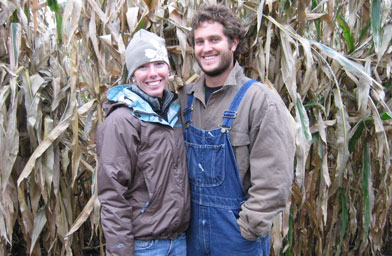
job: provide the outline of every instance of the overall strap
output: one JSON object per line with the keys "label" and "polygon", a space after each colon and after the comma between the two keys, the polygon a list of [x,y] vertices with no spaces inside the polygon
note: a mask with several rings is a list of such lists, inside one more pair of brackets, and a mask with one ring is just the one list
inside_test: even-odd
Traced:
{"label": "overall strap", "polygon": [[[189,125],[192,121],[192,120],[193,102],[194,98],[193,94],[189,94],[187,98],[187,102],[186,107],[183,111],[184,121],[186,127],[190,126]],[[193,83],[191,86],[192,89],[193,85]]]}
{"label": "overall strap", "polygon": [[226,132],[226,130],[230,130],[235,119],[237,115],[237,111],[240,104],[245,94],[250,87],[253,83],[258,82],[255,80],[250,80],[246,82],[245,82],[235,96],[232,101],[230,106],[228,110],[224,112],[222,124],[220,126],[222,133]]}

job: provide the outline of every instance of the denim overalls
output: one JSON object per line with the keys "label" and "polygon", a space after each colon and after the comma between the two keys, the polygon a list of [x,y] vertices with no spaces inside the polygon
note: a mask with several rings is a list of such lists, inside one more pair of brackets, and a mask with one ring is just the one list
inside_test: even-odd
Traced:
{"label": "denim overalls", "polygon": [[215,256],[268,255],[270,246],[269,235],[264,238],[259,238],[255,241],[249,241],[242,237],[237,222],[242,203],[247,200],[241,181],[238,168],[230,138],[230,130],[237,114],[237,110],[243,97],[248,89],[255,81],[251,80],[243,85],[234,98],[228,110],[224,112],[222,124],[217,129],[209,130],[201,130],[192,125],[193,94],[188,95],[187,106],[184,110],[184,115],[186,127],[184,132],[187,154],[188,169],[191,187],[192,205],[192,213],[191,224],[187,234],[187,256],[211,255]]}

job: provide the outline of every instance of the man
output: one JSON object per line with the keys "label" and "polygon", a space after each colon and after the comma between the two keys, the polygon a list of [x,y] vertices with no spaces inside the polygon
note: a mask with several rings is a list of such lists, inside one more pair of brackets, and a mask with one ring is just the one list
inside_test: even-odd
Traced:
{"label": "man", "polygon": [[187,234],[187,255],[268,255],[270,246],[269,235],[274,217],[285,208],[290,193],[293,176],[294,147],[294,138],[289,126],[289,119],[285,105],[278,95],[262,84],[251,80],[244,75],[242,67],[234,60],[238,53],[242,50],[245,36],[242,26],[238,18],[227,8],[222,5],[202,6],[193,18],[191,38],[196,59],[204,74],[192,85],[188,85],[180,91],[181,104],[183,111],[184,134],[187,151],[188,169],[191,187],[192,205],[191,225]]}

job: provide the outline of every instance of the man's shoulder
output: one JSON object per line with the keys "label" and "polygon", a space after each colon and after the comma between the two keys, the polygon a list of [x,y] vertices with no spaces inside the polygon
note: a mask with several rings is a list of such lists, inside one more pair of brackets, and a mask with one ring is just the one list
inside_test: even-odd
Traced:
{"label": "man's shoulder", "polygon": [[275,105],[279,105],[284,104],[282,98],[274,87],[260,81],[255,81],[250,87],[246,93],[244,99],[246,101],[252,106],[256,105],[258,108],[262,108],[267,106],[271,104]]}
{"label": "man's shoulder", "polygon": [[177,89],[177,93],[180,99],[184,98],[184,97],[186,98],[187,96],[191,91],[194,86],[194,83],[188,83],[190,84],[185,84],[185,85]]}
{"label": "man's shoulder", "polygon": [[257,80],[255,80],[251,87],[253,93],[264,94],[267,96],[279,96],[280,98],[279,94],[275,88],[267,83],[262,82]]}

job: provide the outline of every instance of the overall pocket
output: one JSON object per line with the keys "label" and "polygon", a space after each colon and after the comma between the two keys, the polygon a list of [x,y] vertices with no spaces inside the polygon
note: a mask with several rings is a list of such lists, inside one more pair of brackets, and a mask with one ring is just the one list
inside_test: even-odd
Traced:
{"label": "overall pocket", "polygon": [[187,159],[188,171],[190,182],[194,185],[202,187],[215,187],[220,185],[223,183],[225,176],[224,164],[225,158],[225,144],[217,145],[203,145],[192,143],[185,141],[186,148],[187,154]]}

